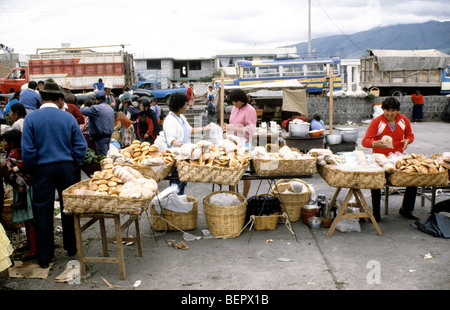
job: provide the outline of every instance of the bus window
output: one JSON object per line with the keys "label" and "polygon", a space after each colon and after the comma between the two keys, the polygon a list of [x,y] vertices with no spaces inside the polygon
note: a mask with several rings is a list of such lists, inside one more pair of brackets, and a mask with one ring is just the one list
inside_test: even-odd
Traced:
{"label": "bus window", "polygon": [[283,76],[302,76],[303,74],[303,70],[301,65],[284,65],[283,68]]}
{"label": "bus window", "polygon": [[307,75],[322,75],[326,74],[326,67],[324,71],[324,69],[322,64],[308,64],[306,70],[307,68]]}
{"label": "bus window", "polygon": [[256,76],[256,68],[243,68],[243,76],[241,77],[246,78],[255,78]]}
{"label": "bus window", "polygon": [[270,77],[279,76],[279,67],[259,67],[259,76],[260,78],[265,77]]}
{"label": "bus window", "polygon": [[450,78],[450,67],[447,67],[445,70],[445,76],[446,78]]}

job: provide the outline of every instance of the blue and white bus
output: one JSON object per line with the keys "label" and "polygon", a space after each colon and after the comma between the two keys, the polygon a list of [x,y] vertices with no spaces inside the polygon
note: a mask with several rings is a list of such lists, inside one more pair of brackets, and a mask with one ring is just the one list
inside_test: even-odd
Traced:
{"label": "blue and white bus", "polygon": [[330,68],[333,68],[333,90],[342,90],[342,82],[340,68],[340,57],[332,57],[330,58],[303,58],[279,60],[250,61],[242,60],[238,61],[238,70],[239,78],[235,79],[233,84],[241,86],[244,85],[283,81],[287,79],[295,79],[306,86],[308,93],[321,93],[323,85],[327,76],[330,77]]}

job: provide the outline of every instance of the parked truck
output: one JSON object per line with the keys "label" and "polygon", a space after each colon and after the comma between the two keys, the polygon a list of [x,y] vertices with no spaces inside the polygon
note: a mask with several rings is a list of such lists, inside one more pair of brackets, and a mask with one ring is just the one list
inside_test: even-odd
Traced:
{"label": "parked truck", "polygon": [[0,79],[0,92],[3,94],[11,93],[19,90],[25,84],[32,80],[36,81],[52,79],[57,83],[61,85],[64,79],[69,79],[71,83],[71,92],[76,93],[88,92],[94,90],[93,84],[97,82],[100,77],[104,83],[109,82],[112,84],[112,92],[117,96],[121,94],[124,87],[133,85],[136,81],[136,76],[134,70],[134,65],[133,56],[123,51],[115,52],[96,52],[89,49],[78,49],[74,48],[69,50],[28,55],[28,66],[15,68],[4,78]]}
{"label": "parked truck", "polygon": [[360,84],[361,88],[378,92],[380,96],[397,96],[410,95],[414,93],[418,90],[424,95],[436,95],[450,93],[450,55],[432,49],[428,50],[381,50],[369,49],[367,57],[361,58],[360,79]]}
{"label": "parked truck", "polygon": [[139,87],[138,88],[134,87],[132,88],[137,90],[140,89],[151,90],[155,99],[159,102],[163,102],[168,103],[171,94],[177,92],[181,92],[185,94],[187,93],[188,88],[176,88],[160,89],[157,82],[153,81],[139,81],[138,83]]}

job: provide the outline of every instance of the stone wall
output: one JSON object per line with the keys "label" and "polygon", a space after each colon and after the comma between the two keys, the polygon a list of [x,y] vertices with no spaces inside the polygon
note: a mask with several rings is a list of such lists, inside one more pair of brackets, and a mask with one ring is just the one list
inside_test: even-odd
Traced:
{"label": "stone wall", "polygon": [[[333,98],[333,124],[344,124],[348,122],[357,123],[373,118],[373,104],[376,103],[381,102],[387,97],[378,97],[373,103],[365,99],[353,98]],[[423,109],[424,113],[424,121],[440,121],[440,117],[445,107],[450,100],[450,99],[445,96],[424,96],[425,102]],[[308,110],[309,117],[311,117],[315,114],[319,114],[326,124],[329,124],[330,106],[330,102],[329,98],[307,98]],[[400,102],[400,113],[405,114],[411,121],[412,115],[413,104],[410,96],[405,96],[401,97],[396,97]]]}

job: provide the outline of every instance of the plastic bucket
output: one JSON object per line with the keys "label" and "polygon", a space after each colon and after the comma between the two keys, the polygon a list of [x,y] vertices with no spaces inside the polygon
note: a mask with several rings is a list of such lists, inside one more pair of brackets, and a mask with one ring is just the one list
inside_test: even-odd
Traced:
{"label": "plastic bucket", "polygon": [[308,218],[315,216],[317,216],[318,211],[319,207],[316,205],[306,205],[302,207],[302,213],[301,213],[303,220],[304,223],[308,225]]}

